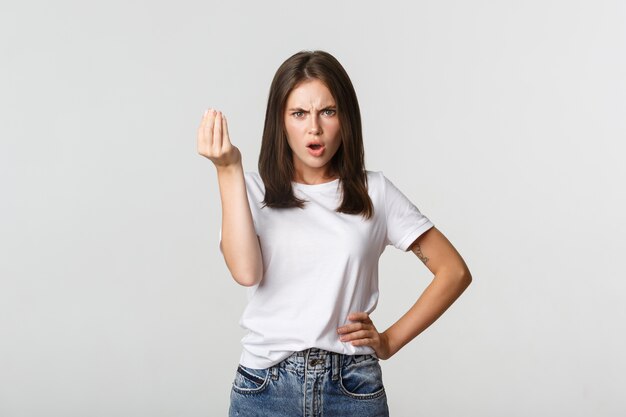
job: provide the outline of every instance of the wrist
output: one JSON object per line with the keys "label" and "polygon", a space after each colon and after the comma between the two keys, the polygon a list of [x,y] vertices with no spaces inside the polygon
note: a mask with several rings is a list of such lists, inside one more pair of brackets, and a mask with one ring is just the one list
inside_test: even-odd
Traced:
{"label": "wrist", "polygon": [[383,339],[384,343],[387,348],[388,356],[390,357],[394,355],[400,348],[396,342],[393,338],[393,335],[388,331],[389,329],[380,334],[382,339]]}
{"label": "wrist", "polygon": [[237,173],[243,170],[241,163],[234,163],[236,164],[220,165],[216,165],[216,169],[218,176],[229,176]]}

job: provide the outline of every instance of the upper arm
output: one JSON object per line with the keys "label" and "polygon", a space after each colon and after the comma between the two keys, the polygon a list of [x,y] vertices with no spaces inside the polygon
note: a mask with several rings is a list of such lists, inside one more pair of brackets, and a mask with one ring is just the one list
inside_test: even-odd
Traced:
{"label": "upper arm", "polygon": [[457,271],[462,274],[470,275],[468,268],[461,256],[451,243],[437,228],[433,226],[421,235],[410,245],[408,250],[412,251],[430,270],[434,274],[444,270],[448,270]]}

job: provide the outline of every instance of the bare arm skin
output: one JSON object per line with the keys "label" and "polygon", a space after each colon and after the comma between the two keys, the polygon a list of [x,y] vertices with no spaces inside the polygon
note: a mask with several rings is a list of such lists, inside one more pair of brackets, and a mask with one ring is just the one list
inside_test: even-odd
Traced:
{"label": "bare arm skin", "polygon": [[263,274],[263,267],[260,243],[255,231],[251,212],[248,200],[240,152],[230,141],[226,119],[221,112],[210,109],[205,113],[198,131],[198,152],[212,161],[216,166],[222,206],[222,238],[221,247],[227,267],[236,282],[244,286],[251,286],[260,282]]}
{"label": "bare arm skin", "polygon": [[464,291],[472,281],[471,273],[460,255],[448,240],[437,228],[433,227],[415,240],[409,248],[435,275],[432,281],[423,292],[412,307],[395,323],[382,333],[388,340],[390,356],[394,354],[438,319]]}
{"label": "bare arm skin", "polygon": [[366,312],[357,312],[349,314],[348,319],[357,322],[340,327],[338,331],[341,341],[352,341],[352,345],[367,345],[373,348],[380,359],[388,359],[427,328],[442,315],[470,284],[472,280],[469,270],[460,255],[444,235],[436,228],[432,227],[413,242],[409,248],[435,275],[433,280],[420,296],[414,305],[395,323],[383,332],[379,333]]}

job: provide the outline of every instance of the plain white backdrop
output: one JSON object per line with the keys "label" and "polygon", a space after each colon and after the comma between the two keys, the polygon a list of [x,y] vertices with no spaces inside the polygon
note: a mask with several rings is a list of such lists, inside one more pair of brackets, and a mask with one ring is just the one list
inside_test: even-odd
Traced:
{"label": "plain white backdrop", "polygon": [[[367,169],[383,171],[455,245],[467,263],[475,280],[458,301],[434,324],[381,366],[392,416],[568,417],[625,415],[626,362],[624,249],[626,102],[626,4],[620,1],[474,1],[162,2],[109,0],[100,2],[8,2],[0,6],[0,411],[2,417],[139,416],[225,416],[244,334],[237,324],[246,302],[245,291],[230,276],[217,246],[222,211],[213,163],[196,153],[196,131],[205,108],[215,107],[227,114],[232,142],[242,150],[244,169],[256,171],[267,96],[272,77],[281,62],[299,50],[326,49],[343,64],[355,86],[362,112]],[[415,255],[388,247],[380,262],[380,302],[372,318],[381,332],[406,312],[433,277]]]}

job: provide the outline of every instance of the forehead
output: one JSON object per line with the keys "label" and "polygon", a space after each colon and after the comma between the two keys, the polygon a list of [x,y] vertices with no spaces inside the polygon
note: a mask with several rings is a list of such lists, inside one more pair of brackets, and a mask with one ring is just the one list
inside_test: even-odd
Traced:
{"label": "forehead", "polygon": [[287,99],[287,105],[305,105],[326,106],[334,104],[334,99],[329,89],[323,82],[318,79],[310,79],[297,84],[291,91]]}

